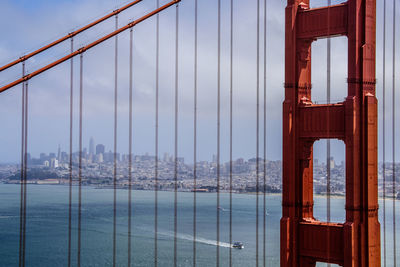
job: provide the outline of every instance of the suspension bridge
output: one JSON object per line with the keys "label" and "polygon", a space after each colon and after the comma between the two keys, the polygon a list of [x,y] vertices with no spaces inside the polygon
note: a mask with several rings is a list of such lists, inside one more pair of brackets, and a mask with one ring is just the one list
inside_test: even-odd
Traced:
{"label": "suspension bridge", "polygon": [[[31,99],[35,92],[34,80],[61,66],[68,79],[61,86],[68,89],[68,97],[62,101],[68,104],[68,114],[61,120],[68,124],[68,152],[65,157],[67,194],[64,207],[67,211],[63,266],[92,266],[83,255],[88,230],[83,223],[84,216],[91,212],[84,208],[88,181],[85,176],[90,161],[84,148],[85,114],[85,88],[89,82],[85,77],[87,55],[102,58],[98,48],[107,45],[113,47],[112,70],[106,73],[112,78],[112,106],[104,107],[112,116],[111,176],[107,185],[112,194],[112,211],[107,218],[112,220],[109,260],[103,266],[149,266],[149,262],[139,262],[134,251],[142,248],[132,241],[148,231],[153,244],[145,249],[153,266],[209,266],[198,258],[205,257],[202,245],[211,246],[215,256],[212,265],[221,266],[315,266],[323,263],[344,266],[397,266],[396,197],[398,193],[396,171],[396,81],[397,1],[353,0],[334,4],[329,0],[315,8],[310,0],[288,0],[284,11],[285,21],[281,30],[285,32],[285,48],[281,63],[284,73],[280,88],[268,88],[269,41],[275,37],[268,30],[269,1],[253,0],[253,24],[242,23],[235,16],[246,8],[247,2],[214,0],[216,9],[203,9],[216,14],[215,21],[199,13],[200,0],[181,0],[165,1],[137,0],[127,3],[102,17],[0,67],[0,75],[20,69],[20,76],[0,84],[0,96],[20,90],[19,175],[18,246],[15,251],[15,264],[22,266],[30,265],[28,228],[30,223],[29,209],[30,203],[30,155]],[[148,157],[152,162],[147,196],[152,196],[151,216],[147,213],[153,229],[134,227],[141,210],[135,207],[136,186],[138,169],[134,145],[140,135],[135,136],[135,127],[140,128],[140,118],[135,125],[135,73],[140,69],[135,60],[135,30],[152,23],[155,27],[144,35],[154,37],[154,74],[152,79],[153,103],[146,109],[152,117],[151,135],[154,157]],[[215,38],[202,43],[205,47],[215,43],[213,96],[207,96],[207,101],[216,103],[213,122],[215,129],[214,164],[211,168],[215,196],[207,207],[216,228],[211,237],[205,239],[202,224],[205,208],[199,201],[206,201],[200,193],[208,191],[201,183],[200,140],[210,138],[207,127],[200,123],[199,98],[203,81],[212,78],[200,77],[202,56],[200,23],[206,23],[215,33]],[[251,131],[254,144],[254,201],[250,203],[255,211],[251,215],[252,226],[245,231],[253,237],[249,246],[251,262],[242,262],[233,245],[237,237],[235,225],[235,206],[236,180],[234,150],[242,146],[234,136],[242,131]],[[284,92],[282,130],[278,132],[282,141],[282,185],[281,214],[268,223],[268,173],[267,154],[268,98],[276,89]],[[344,217],[342,222],[333,221],[332,193],[331,139],[340,140],[345,144]],[[325,220],[317,220],[314,211],[314,143],[326,139]],[[336,78],[332,70],[332,43],[336,37],[346,38],[347,47],[346,78],[348,95],[343,95],[344,101],[333,102],[331,88]],[[312,46],[322,40],[326,40],[326,104],[317,104],[312,93]],[[239,118],[242,108],[236,104],[235,96],[237,87],[235,73],[253,72],[254,81],[245,85],[247,93],[254,98],[252,104],[245,106],[255,122],[252,129],[236,128],[235,114]],[[164,114],[166,110],[160,103],[166,95],[171,95],[172,133],[169,146],[173,154],[166,184],[160,154],[160,141],[165,133]],[[243,37],[236,35],[235,27],[254,32],[253,47],[245,50],[244,57],[249,57],[248,50],[254,49],[254,66],[236,64],[235,48]],[[190,205],[179,201],[183,180],[183,162],[181,152],[183,148],[192,151],[193,166],[185,177],[190,177]],[[79,47],[76,39],[107,23],[113,27]],[[30,65],[33,60],[59,47],[64,54],[36,68]],[[192,20],[190,49],[179,46],[187,35],[182,36],[183,18]],[[279,240],[271,240],[267,233],[272,224],[280,225]],[[189,82],[181,83],[187,74],[180,65],[189,58],[192,70]],[[119,158],[121,143],[127,141],[126,165],[121,164]],[[122,25],[121,15],[135,9],[138,15]],[[192,126],[189,142],[182,132],[182,116],[186,127]],[[187,217],[186,211],[190,210],[190,231],[180,224]],[[192,103],[182,102],[181,97],[187,93],[189,86],[191,91]],[[172,193],[170,207],[165,207],[165,188]],[[163,33],[172,41],[166,52],[162,40]],[[279,241],[280,246],[276,256],[268,249]],[[388,113],[387,89],[390,85],[392,103]],[[191,245],[190,252],[183,252],[182,240]],[[125,205],[123,227],[120,220],[121,205]],[[172,239],[171,249],[165,249],[165,238]],[[154,7],[149,11],[139,6],[150,2]],[[168,61],[167,79],[161,61]],[[163,92],[166,87],[164,78],[169,80],[171,90]],[[121,108],[121,93],[125,98],[126,109]],[[389,160],[386,154],[389,143],[392,154]],[[377,50],[377,39],[383,43],[382,50]],[[126,41],[125,51],[121,52],[121,41]],[[15,129],[5,126],[3,130],[15,133]],[[167,29],[160,20],[168,17]],[[161,231],[168,222],[171,231]],[[191,110],[193,116],[187,120],[187,110]],[[126,141],[120,141],[122,127]],[[165,209],[173,213],[166,220]],[[91,78],[91,84],[104,77]],[[128,56],[121,64],[121,53]],[[104,151],[100,151],[101,158],[96,160],[102,163]],[[382,83],[377,76],[377,69],[382,75]],[[390,71],[392,75],[389,86],[387,76]],[[391,204],[390,217],[388,213],[387,203]],[[121,193],[122,179],[126,190]],[[121,112],[128,120],[121,121]],[[78,153],[73,153],[76,142]],[[381,161],[382,173],[378,175]],[[61,161],[60,151],[57,159]],[[181,253],[186,255],[182,261]]]}

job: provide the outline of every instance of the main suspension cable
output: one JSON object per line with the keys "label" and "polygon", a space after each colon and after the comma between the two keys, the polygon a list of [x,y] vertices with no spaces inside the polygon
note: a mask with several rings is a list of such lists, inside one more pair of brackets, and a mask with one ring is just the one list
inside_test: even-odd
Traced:
{"label": "main suspension cable", "polygon": [[70,33],[63,37],[37,50],[33,52],[23,56],[16,60],[4,66],[0,67],[0,72],[1,72],[13,66],[22,62],[26,62],[28,59],[48,50],[49,49],[71,38],[71,39],[75,36],[107,20],[113,16],[122,12],[139,3],[144,0],[136,0],[118,9],[91,23],[75,31]]}
{"label": "main suspension cable", "polygon": [[[159,55],[160,49],[159,44],[160,46],[159,27],[159,14],[157,14],[156,19],[156,85],[155,108],[155,185],[154,183],[155,191],[154,224],[154,266],[157,267],[158,263],[158,204],[158,172],[159,150]],[[157,8],[159,7],[159,0],[156,0]]]}
{"label": "main suspension cable", "polygon": [[[114,65],[115,70],[114,93],[114,148],[114,153],[113,176],[113,266],[116,267],[116,234],[117,228],[116,230],[117,202],[117,145],[117,138],[118,116],[118,34],[115,37],[115,67]],[[115,30],[118,30],[118,14],[115,17]]]}
{"label": "main suspension cable", "polygon": [[194,137],[193,144],[194,142],[193,153],[193,165],[194,163],[193,170],[193,210],[193,267],[197,266],[196,265],[196,248],[197,226],[197,191],[196,193],[197,187],[197,93],[198,85],[197,81],[198,75],[198,19],[198,0],[195,0],[195,25],[194,34],[195,32],[194,41],[194,126],[193,124],[194,130]]}
{"label": "main suspension cable", "polygon": [[217,87],[217,209],[216,207],[217,215],[216,222],[217,226],[216,233],[217,244],[216,249],[216,266],[218,267],[220,262],[219,260],[220,250],[220,245],[219,247],[220,241],[220,126],[221,94],[221,84],[220,80],[221,76],[221,0],[218,0],[218,53]]}
{"label": "main suspension cable", "polygon": [[132,182],[132,129],[133,97],[133,27],[130,30],[130,44],[129,67],[129,142],[128,173],[128,178],[129,182],[128,189],[129,189],[128,196],[128,267],[132,266],[131,265],[132,240]]}
{"label": "main suspension cable", "polygon": [[[72,166],[72,159],[73,159],[72,155],[73,147],[72,149],[73,137],[73,58],[71,58],[70,73],[70,114],[69,145],[69,199],[68,222],[68,267],[71,267],[71,254],[72,242],[71,244],[72,236],[72,181],[73,177],[72,172],[73,167]],[[73,48],[74,46],[73,42],[73,38],[71,38],[71,52],[73,52]]]}
{"label": "main suspension cable", "polygon": [[162,11],[174,5],[178,4],[182,0],[171,0],[171,1],[157,9],[150,12],[134,21],[131,22],[115,31],[110,33],[83,47],[49,64],[18,79],[0,88],[0,93],[1,93],[15,86],[35,77],[48,70],[51,69],[60,64],[71,59],[71,58],[83,53],[87,51],[113,37],[137,25],[153,16]]}
{"label": "main suspension cable", "polygon": [[178,110],[179,106],[178,99],[179,101],[178,95],[179,83],[178,85],[179,79],[179,72],[178,74],[179,68],[179,2],[176,6],[176,29],[175,52],[175,133],[174,152],[175,156],[174,179],[174,267],[178,266],[177,265],[177,239],[178,217],[178,191],[177,193],[178,185]]}
{"label": "main suspension cable", "polygon": [[78,175],[79,182],[78,199],[78,238],[77,259],[77,266],[80,267],[81,265],[81,230],[82,208],[82,128],[83,98],[83,54],[81,54],[80,57],[80,85],[79,108],[79,152]]}

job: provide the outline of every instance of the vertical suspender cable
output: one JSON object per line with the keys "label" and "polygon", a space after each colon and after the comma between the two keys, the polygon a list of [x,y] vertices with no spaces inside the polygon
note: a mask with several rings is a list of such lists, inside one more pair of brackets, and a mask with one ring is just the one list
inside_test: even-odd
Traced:
{"label": "vertical suspender cable", "polygon": [[[72,233],[72,157],[72,152],[73,130],[73,58],[71,58],[70,73],[70,116],[69,149],[69,200],[68,223],[68,267],[71,267],[71,251],[72,243],[71,245]],[[71,38],[71,54],[73,51],[73,38]]]}
{"label": "vertical suspender cable", "polygon": [[[327,162],[326,166],[327,176],[327,181],[326,188],[327,194],[326,198],[327,204],[326,202],[327,212],[327,222],[329,223],[331,220],[331,163],[330,165],[331,159],[331,140],[327,138],[327,151],[326,158]],[[327,104],[329,105],[331,101],[331,49],[330,26],[330,12],[331,0],[328,0],[328,14],[327,18],[328,22],[328,27],[327,50]],[[330,233],[328,229],[328,260],[330,260],[330,249],[329,245]],[[327,119],[327,131],[329,137],[329,130],[330,132],[329,123],[329,110],[328,108]],[[330,267],[330,263],[327,263],[327,266]]]}
{"label": "vertical suspender cable", "polygon": [[[21,96],[22,94],[21,105],[21,160],[20,181],[20,224],[19,245],[19,267],[23,266],[22,265],[22,252],[23,232],[23,205],[24,189],[23,185],[24,179],[24,154],[25,148],[24,144],[25,138],[24,139],[25,131],[24,129],[25,125],[25,83],[22,83],[22,89]],[[25,62],[23,62],[22,67],[22,76],[25,76]]]}
{"label": "vertical suspender cable", "polygon": [[[155,186],[155,191],[154,224],[154,265],[155,267],[159,264],[157,263],[158,257],[158,172],[159,146],[158,141],[159,143],[159,43],[160,45],[159,38],[159,14],[157,14],[156,19],[156,85],[155,108]],[[159,0],[157,0],[157,9],[159,6]]]}
{"label": "vertical suspender cable", "polygon": [[[116,221],[117,211],[116,213],[117,206],[116,201],[117,203],[117,189],[116,191],[117,183],[117,129],[118,123],[117,119],[118,119],[117,115],[118,103],[118,34],[115,37],[115,76],[114,99],[114,155],[113,178],[113,266],[116,267]],[[118,30],[118,14],[115,17],[115,29]]]}
{"label": "vertical suspender cable", "polygon": [[128,267],[131,267],[132,237],[131,233],[132,227],[132,118],[133,108],[132,110],[133,102],[133,27],[130,30],[130,45],[129,68],[129,141],[128,172],[129,188],[128,197]]}
{"label": "vertical suspender cable", "polygon": [[194,30],[195,34],[194,39],[195,37],[194,44],[194,126],[194,132],[193,163],[193,181],[194,185],[193,186],[194,190],[193,195],[193,267],[197,266],[196,265],[196,247],[197,225],[197,192],[196,194],[197,186],[197,86],[198,68],[197,70],[198,58],[198,0],[194,0],[195,2],[195,28]]}
{"label": "vertical suspender cable", "polygon": [[178,100],[179,100],[178,95],[178,90],[179,86],[178,81],[179,75],[178,71],[179,71],[179,40],[179,2],[176,6],[176,25],[175,56],[175,133],[174,152],[175,156],[174,177],[174,267],[178,266],[177,265],[177,231],[178,223],[177,219],[178,213],[177,207],[178,209],[178,195],[177,191],[178,187],[178,109],[179,105]]}
{"label": "vertical suspender cable", "polygon": [[[331,144],[330,139],[327,139],[327,194],[327,222],[330,222],[331,218],[331,213],[330,209],[331,205],[330,201],[331,189],[330,183],[331,177],[331,167],[330,163],[331,155]],[[331,100],[331,39],[329,36],[327,39],[327,104],[330,104]],[[330,33],[330,19],[329,21],[330,14],[330,10],[331,0],[328,0],[328,37]],[[329,122],[329,112],[328,114],[327,121]],[[329,123],[328,124],[328,135],[329,133]]]}
{"label": "vertical suspender cable", "polygon": [[260,0],[257,0],[257,39],[256,37],[257,45],[257,56],[256,65],[257,63],[256,72],[257,72],[256,85],[256,266],[258,267],[259,261],[259,126],[260,122],[259,113],[259,107],[260,101],[259,96],[260,92],[259,88],[260,80],[260,57],[259,59],[260,51]]}
{"label": "vertical suspender cable", "polygon": [[229,150],[230,165],[229,170],[230,174],[229,175],[229,201],[230,205],[229,212],[229,242],[230,246],[229,251],[229,266],[232,266],[232,220],[233,210],[232,212],[233,204],[232,194],[233,188],[233,0],[231,0],[230,3],[230,136],[229,143],[230,141]]}
{"label": "vertical suspender cable", "polygon": [[25,84],[25,111],[24,140],[24,178],[23,185],[24,189],[23,192],[24,196],[23,198],[24,202],[23,207],[23,232],[22,259],[22,267],[25,267],[26,259],[25,261],[26,251],[26,224],[27,196],[27,148],[28,136],[27,138],[28,130],[27,132],[28,126],[28,80]]}
{"label": "vertical suspender cable", "polygon": [[267,79],[267,28],[266,30],[267,24],[267,0],[264,0],[264,93],[264,101],[263,105],[264,111],[264,118],[263,127],[264,125],[263,134],[263,143],[264,147],[263,152],[263,267],[267,266],[266,265],[266,210],[266,129],[266,125],[267,121],[266,116],[267,115],[266,110],[266,95],[267,83],[266,85]]}
{"label": "vertical suspender cable", "polygon": [[220,249],[219,245],[220,241],[220,120],[221,98],[220,99],[221,91],[220,81],[221,75],[221,0],[218,0],[218,64],[217,69],[218,67],[217,74],[217,208],[216,233],[217,244],[216,249],[216,266],[219,267],[219,259]]}
{"label": "vertical suspender cable", "polygon": [[386,84],[385,80],[386,76],[386,0],[384,0],[383,29],[383,85],[383,120],[382,124],[383,130],[383,151],[382,149],[383,155],[383,174],[382,172],[383,180],[383,231],[384,229],[383,243],[384,249],[383,247],[384,253],[384,267],[386,267],[386,175],[385,168],[386,170],[385,155],[386,152],[385,147],[386,146],[385,139],[385,130],[386,108],[385,89]]}
{"label": "vertical suspender cable", "polygon": [[396,71],[396,65],[395,61],[396,57],[396,6],[396,0],[394,0],[393,3],[393,54],[392,65],[393,63],[392,82],[393,86],[392,93],[392,148],[392,183],[393,205],[392,203],[393,212],[392,216],[393,216],[393,257],[394,266],[396,266],[396,176],[395,155],[396,157],[395,147],[396,141],[395,132],[396,122],[395,124],[396,116],[396,91],[395,93],[396,87],[396,79],[395,75]]}
{"label": "vertical suspender cable", "polygon": [[78,198],[78,240],[77,261],[77,266],[80,267],[81,261],[81,228],[82,206],[82,123],[83,101],[83,54],[80,54],[80,86],[79,109],[79,152],[78,175],[79,183]]}

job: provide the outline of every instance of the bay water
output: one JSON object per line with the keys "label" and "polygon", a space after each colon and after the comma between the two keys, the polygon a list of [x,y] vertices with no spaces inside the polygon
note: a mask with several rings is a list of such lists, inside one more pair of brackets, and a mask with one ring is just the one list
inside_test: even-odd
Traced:
{"label": "bay water", "polygon": [[[26,246],[26,266],[39,266],[43,267],[66,266],[68,258],[68,202],[69,190],[68,186],[54,185],[28,185],[27,203]],[[113,250],[113,190],[82,187],[82,237],[81,266],[112,266]],[[197,219],[196,258],[197,266],[215,266],[217,242],[216,233],[216,224],[217,210],[220,211],[220,241],[219,246],[221,266],[228,266],[229,252],[229,193],[220,193],[221,200],[219,209],[216,205],[216,193],[197,193]],[[134,266],[154,266],[154,191],[132,191],[132,260]],[[20,205],[20,185],[12,185],[0,184],[0,266],[17,266],[19,257]],[[256,194],[233,194],[233,229],[232,242],[239,241],[245,245],[243,250],[232,249],[233,266],[255,266],[256,250]],[[174,254],[174,192],[158,192],[158,266],[172,266]],[[178,192],[178,231],[177,236],[178,256],[178,266],[192,266],[193,260],[193,192]],[[281,216],[281,195],[266,195],[266,242],[265,253],[267,266],[279,266],[279,223]],[[128,190],[117,189],[117,266],[127,266],[128,222]],[[386,232],[387,266],[393,266],[393,255],[392,200],[386,200]],[[72,218],[72,265],[77,266],[77,246],[78,188],[73,186]],[[331,199],[332,222],[343,222],[345,215],[344,207],[345,203],[344,198]],[[259,263],[263,261],[263,196],[259,194]],[[322,221],[326,220],[326,198],[315,196],[314,216]],[[383,202],[380,200],[380,222],[383,227],[382,212]],[[397,242],[397,255],[400,255],[399,243]],[[400,230],[398,222],[396,232]],[[382,243],[384,236],[382,231],[381,235]]]}

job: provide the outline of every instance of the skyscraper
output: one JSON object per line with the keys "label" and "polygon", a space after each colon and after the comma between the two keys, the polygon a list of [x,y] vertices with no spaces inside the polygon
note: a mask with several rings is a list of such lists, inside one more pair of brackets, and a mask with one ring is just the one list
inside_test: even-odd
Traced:
{"label": "skyscraper", "polygon": [[104,157],[105,147],[105,146],[101,144],[98,144],[96,147],[96,155],[103,154]]}
{"label": "skyscraper", "polygon": [[95,150],[95,146],[93,137],[90,138],[89,147],[89,155],[94,155]]}
{"label": "skyscraper", "polygon": [[164,153],[163,161],[166,162],[170,161],[169,160],[169,155],[166,151],[166,153]]}
{"label": "skyscraper", "polygon": [[217,155],[213,154],[213,158],[212,161],[213,163],[217,163]]}
{"label": "skyscraper", "polygon": [[61,160],[61,149],[59,144],[58,147],[57,159],[60,163]]}

